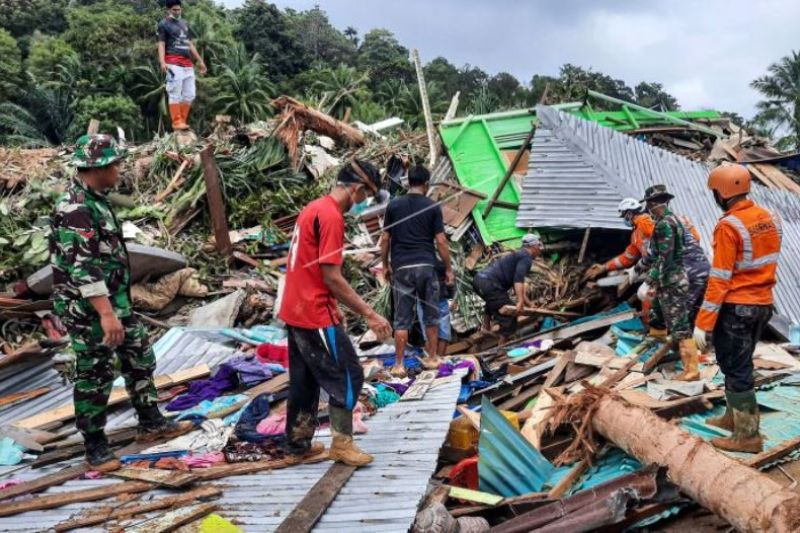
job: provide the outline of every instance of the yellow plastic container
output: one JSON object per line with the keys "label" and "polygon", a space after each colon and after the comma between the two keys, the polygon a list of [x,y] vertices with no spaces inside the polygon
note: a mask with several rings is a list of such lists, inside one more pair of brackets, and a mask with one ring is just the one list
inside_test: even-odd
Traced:
{"label": "yellow plastic container", "polygon": [[[462,416],[451,423],[447,438],[447,445],[458,450],[469,450],[477,447],[479,439],[479,433],[465,417]],[[504,416],[515,429],[520,430],[519,420],[516,412],[508,411],[500,411]]]}

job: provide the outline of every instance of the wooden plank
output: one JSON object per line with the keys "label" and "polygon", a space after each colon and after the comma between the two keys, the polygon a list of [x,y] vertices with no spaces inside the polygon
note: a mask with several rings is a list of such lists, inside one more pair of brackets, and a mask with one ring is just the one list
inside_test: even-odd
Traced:
{"label": "wooden plank", "polygon": [[542,387],[544,389],[550,388],[559,384],[566,369],[570,362],[574,360],[574,352],[569,351],[559,354],[556,364],[548,374]]}
{"label": "wooden plank", "polygon": [[672,347],[672,343],[668,341],[661,346],[644,364],[642,369],[644,374],[650,374],[664,358],[669,352]]}
{"label": "wooden plank", "polygon": [[586,459],[582,459],[573,467],[567,475],[558,482],[548,494],[548,498],[554,499],[562,497],[583,474],[589,468],[589,463]]}
{"label": "wooden plank", "polygon": [[276,533],[301,533],[310,532],[355,471],[356,467],[346,465],[342,463],[335,463],[328,470],[316,483],[276,529]]}
{"label": "wooden plank", "polygon": [[493,193],[484,210],[483,215],[484,219],[488,217],[494,207],[497,203],[499,198],[513,174],[515,169],[526,150],[528,150],[535,133],[535,125],[532,125],[531,129],[517,152],[512,163],[508,166],[505,174],[501,180],[498,186]]}
{"label": "wooden plank", "polygon": [[6,426],[0,427],[0,436],[10,438],[20,445],[29,450],[40,452],[44,451],[43,443],[49,442],[58,438],[55,434],[34,430],[28,430]]}
{"label": "wooden plank", "polygon": [[220,183],[219,176],[214,157],[214,144],[209,144],[200,152],[200,156],[203,167],[203,175],[205,182],[209,213],[211,218],[215,239],[215,245],[217,252],[225,256],[230,256],[232,249],[225,210],[225,206]]}
{"label": "wooden plank", "polygon": [[204,500],[219,497],[222,493],[222,488],[211,486],[204,486],[185,493],[166,497],[142,504],[119,508],[115,507],[106,507],[101,510],[93,509],[91,514],[60,523],[53,527],[57,533],[104,523],[111,520],[121,520],[145,513],[164,509],[198,500]]}
{"label": "wooden plank", "polygon": [[[561,311],[535,307],[524,307],[519,315],[524,316],[529,316],[542,315],[572,318],[582,317],[580,313],[565,311]],[[513,316],[516,312],[516,307],[512,305],[507,305],[500,308],[500,313],[507,316]]]}
{"label": "wooden plank", "polygon": [[[84,445],[82,439],[70,444],[45,453],[39,456],[31,465],[32,469],[40,468],[79,456],[84,454]],[[134,440],[137,432],[136,428],[128,428],[113,432],[107,435],[110,446],[126,445]]]}
{"label": "wooden plank", "polygon": [[541,438],[544,433],[546,420],[551,416],[551,408],[555,402],[552,396],[549,394],[547,389],[543,389],[537,400],[533,408],[530,416],[525,422],[520,432],[527,441],[539,451],[541,448]]}
{"label": "wooden plank", "polygon": [[[274,470],[294,466],[297,464],[286,459],[279,460],[260,461],[244,463],[227,464],[203,469],[198,469],[191,472],[201,481],[219,479],[232,476],[244,475],[269,470]],[[328,460],[328,453],[326,451],[311,457],[303,461],[303,464],[312,464]]]}
{"label": "wooden plank", "polygon": [[201,503],[171,511],[141,523],[133,527],[126,528],[126,533],[168,533],[174,531],[182,526],[190,523],[211,513],[217,509],[218,505],[214,503]]}
{"label": "wooden plank", "polygon": [[148,482],[153,484],[173,488],[179,488],[196,481],[197,477],[190,472],[173,470],[153,469],[124,468],[108,474],[114,477],[118,477],[124,479]]}
{"label": "wooden plank", "polygon": [[170,195],[183,185],[186,180],[182,176],[190,161],[189,159],[184,159],[166,188],[156,196],[155,201],[156,205],[160,204]]}
{"label": "wooden plank", "polygon": [[475,430],[480,431],[480,414],[476,412],[471,410],[462,404],[457,407],[458,412],[462,414],[472,426]]}
{"label": "wooden plank", "polygon": [[608,316],[602,317],[575,325],[558,328],[533,336],[532,340],[544,340],[548,339],[557,340],[569,339],[594,330],[613,325],[619,322],[634,318],[638,315],[635,311],[631,310]]}
{"label": "wooden plank", "polygon": [[585,256],[591,231],[591,226],[588,226],[585,231],[579,253],[578,259],[578,263],[581,264],[584,262]]}
{"label": "wooden plank", "polygon": [[788,190],[796,193],[800,193],[800,185],[795,182],[784,173],[780,169],[773,165],[767,164],[752,164],[748,166],[757,173],[758,177],[768,179],[776,188]]}
{"label": "wooden plank", "polygon": [[776,446],[744,460],[743,462],[750,467],[759,469],[766,465],[784,457],[800,447],[800,437],[796,437],[782,442]]}
{"label": "wooden plank", "polygon": [[11,394],[0,397],[0,408],[7,407],[38,397],[50,391],[51,387],[42,387],[35,389]]}
{"label": "wooden plank", "polygon": [[55,508],[74,503],[96,501],[123,494],[144,492],[154,488],[154,484],[138,481],[130,481],[107,486],[41,496],[24,501],[0,503],[0,516],[10,516],[25,512],[49,509]]}
{"label": "wooden plank", "polygon": [[[55,422],[64,422],[75,417],[74,404],[70,402],[59,407],[15,422],[13,426],[26,429],[33,429],[45,427]],[[179,371],[172,374],[155,376],[155,385],[158,390],[210,375],[210,368],[205,363],[192,368]],[[118,387],[113,389],[108,402],[109,406],[123,403],[129,399],[127,391],[124,387]]]}

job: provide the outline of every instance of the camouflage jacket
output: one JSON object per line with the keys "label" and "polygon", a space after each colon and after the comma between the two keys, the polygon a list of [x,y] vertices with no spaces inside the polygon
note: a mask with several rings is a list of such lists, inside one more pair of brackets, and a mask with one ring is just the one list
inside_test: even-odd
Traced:
{"label": "camouflage jacket", "polygon": [[129,255],[123,239],[121,227],[106,196],[92,190],[76,178],[66,192],[56,203],[51,224],[50,248],[53,279],[54,308],[57,315],[79,319],[92,316],[94,311],[87,299],[94,296],[108,296],[118,317],[130,316],[131,312]]}
{"label": "camouflage jacket", "polygon": [[684,228],[680,221],[670,210],[666,209],[663,215],[657,219],[651,242],[652,256],[650,260],[652,264],[649,275],[649,283],[654,287],[667,287],[675,285],[686,279],[686,275],[684,267]]}

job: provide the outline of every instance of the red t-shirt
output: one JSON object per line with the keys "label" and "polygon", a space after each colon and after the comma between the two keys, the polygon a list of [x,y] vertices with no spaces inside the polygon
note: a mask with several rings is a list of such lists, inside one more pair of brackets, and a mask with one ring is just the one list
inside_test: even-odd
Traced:
{"label": "red t-shirt", "polygon": [[279,317],[288,325],[307,329],[318,329],[338,324],[336,300],[323,281],[321,264],[334,265],[341,265],[343,261],[344,233],[344,219],[337,202],[329,195],[309,203],[301,212],[296,223],[289,251],[286,278]]}

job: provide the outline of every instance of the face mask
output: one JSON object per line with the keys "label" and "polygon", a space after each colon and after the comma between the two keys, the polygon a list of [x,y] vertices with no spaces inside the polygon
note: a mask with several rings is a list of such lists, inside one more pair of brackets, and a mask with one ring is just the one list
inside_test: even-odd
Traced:
{"label": "face mask", "polygon": [[361,202],[356,202],[354,197],[351,194],[351,200],[353,204],[348,213],[349,215],[353,216],[357,216],[366,210],[368,206],[369,200],[368,198]]}

